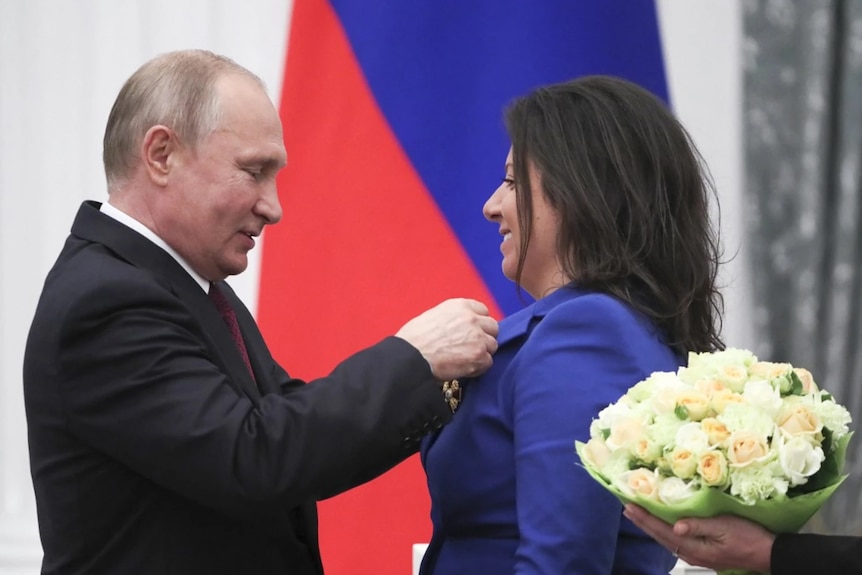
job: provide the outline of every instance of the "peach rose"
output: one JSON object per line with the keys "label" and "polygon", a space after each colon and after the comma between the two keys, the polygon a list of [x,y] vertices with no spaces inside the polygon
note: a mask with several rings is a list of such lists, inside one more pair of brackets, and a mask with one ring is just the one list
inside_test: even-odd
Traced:
{"label": "peach rose", "polygon": [[750,369],[751,374],[770,381],[776,378],[787,375],[792,369],[792,365],[788,363],[779,363],[760,361],[751,366]]}
{"label": "peach rose", "polygon": [[718,371],[717,379],[727,387],[735,391],[741,391],[741,390],[748,378],[748,373],[744,366],[731,364],[721,366]]}
{"label": "peach rose", "polygon": [[814,380],[813,375],[806,368],[794,368],[793,370],[802,382],[803,386],[803,391],[806,395],[817,391],[818,389],[817,385]]}
{"label": "peach rose", "polygon": [[694,385],[695,388],[708,396],[711,399],[714,394],[726,390],[727,388],[722,382],[717,379],[699,379]]}
{"label": "peach rose", "polygon": [[701,455],[697,465],[697,472],[702,478],[704,483],[709,486],[722,486],[726,484],[729,477],[727,460],[723,454],[719,451],[709,451]]}
{"label": "peach rose", "polygon": [[676,448],[671,454],[668,463],[673,474],[678,477],[684,479],[692,478],[695,474],[697,467],[697,459],[692,452],[687,450]]}
{"label": "peach rose", "polygon": [[658,499],[658,477],[656,473],[645,468],[639,468],[625,473],[620,476],[622,490],[630,495],[636,495],[648,499]]}
{"label": "peach rose", "polygon": [[734,392],[729,389],[725,389],[720,391],[715,392],[711,398],[711,408],[717,413],[723,413],[727,406],[731,404],[745,404],[745,399],[739,394]]}
{"label": "peach rose", "polygon": [[778,422],[779,428],[786,433],[791,436],[804,434],[813,435],[822,431],[822,423],[816,413],[809,410],[805,405],[799,404],[795,404],[784,409],[779,417]]}
{"label": "peach rose", "polygon": [[644,463],[651,464],[655,462],[661,454],[661,449],[655,442],[647,438],[643,437],[635,443],[632,452],[635,458]]}
{"label": "peach rose", "polygon": [[591,438],[584,446],[584,453],[590,466],[597,470],[601,470],[605,465],[611,456],[611,452],[605,443],[605,442],[597,438]]}
{"label": "peach rose", "polygon": [[728,458],[731,464],[739,467],[746,466],[759,460],[765,457],[769,454],[769,450],[766,438],[762,435],[743,430],[732,433],[728,439]]}
{"label": "peach rose", "polygon": [[710,401],[706,393],[693,389],[680,392],[676,398],[676,404],[685,408],[688,414],[688,418],[693,421],[699,421],[708,415],[710,408]]}
{"label": "peach rose", "polygon": [[729,438],[730,434],[725,424],[715,418],[706,418],[701,421],[701,428],[707,435],[710,445],[714,446],[723,444]]}
{"label": "peach rose", "polygon": [[612,450],[623,448],[630,451],[645,432],[643,424],[640,419],[631,417],[617,421],[610,426],[610,433],[606,441],[607,446]]}

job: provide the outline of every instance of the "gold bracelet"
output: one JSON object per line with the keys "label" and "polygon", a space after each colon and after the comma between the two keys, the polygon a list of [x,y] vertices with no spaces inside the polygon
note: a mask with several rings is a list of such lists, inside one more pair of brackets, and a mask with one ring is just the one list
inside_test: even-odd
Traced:
{"label": "gold bracelet", "polygon": [[457,410],[462,398],[462,389],[457,379],[446,381],[443,383],[442,390],[444,399],[453,413]]}

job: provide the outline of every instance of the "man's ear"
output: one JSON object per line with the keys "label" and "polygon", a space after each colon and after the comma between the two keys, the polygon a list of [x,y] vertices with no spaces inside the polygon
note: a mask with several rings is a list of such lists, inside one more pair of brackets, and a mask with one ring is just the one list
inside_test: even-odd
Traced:
{"label": "man's ear", "polygon": [[141,155],[145,170],[152,182],[159,186],[166,186],[169,174],[177,159],[170,156],[178,154],[180,146],[175,132],[166,126],[157,125],[150,128],[144,136],[141,146]]}

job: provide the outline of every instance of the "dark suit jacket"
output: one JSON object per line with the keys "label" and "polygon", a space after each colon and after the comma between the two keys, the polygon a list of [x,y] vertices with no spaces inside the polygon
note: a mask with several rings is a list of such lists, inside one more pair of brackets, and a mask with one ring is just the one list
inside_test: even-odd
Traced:
{"label": "dark suit jacket", "polygon": [[257,382],[252,380],[226,326],[207,295],[170,255],[136,232],[98,211],[99,204],[89,201],[81,207],[64,248],[48,276],[29,335],[24,359],[24,387],[31,461],[46,574],[176,575],[208,574],[321,574],[315,502],[371,479],[417,451],[421,436],[452,418],[427,363],[415,348],[398,338],[390,338],[343,361],[329,376],[307,384],[290,378],[273,360],[249,312],[226,285],[221,285],[236,309]]}
{"label": "dark suit jacket", "polygon": [[835,575],[846,575],[862,573],[862,537],[817,535],[813,534],[779,534],[774,542],[771,555],[771,575],[807,575],[812,574]]}

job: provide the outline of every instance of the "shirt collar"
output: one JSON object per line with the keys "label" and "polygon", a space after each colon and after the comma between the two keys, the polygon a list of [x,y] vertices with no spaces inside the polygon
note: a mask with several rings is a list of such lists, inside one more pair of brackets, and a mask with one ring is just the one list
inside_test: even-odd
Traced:
{"label": "shirt collar", "polygon": [[196,282],[207,293],[209,289],[210,282],[193,270],[193,268],[172,248],[162,239],[146,226],[131,216],[107,202],[103,202],[100,207],[100,211],[106,215],[116,220],[137,232],[171,255],[177,262]]}

